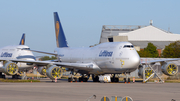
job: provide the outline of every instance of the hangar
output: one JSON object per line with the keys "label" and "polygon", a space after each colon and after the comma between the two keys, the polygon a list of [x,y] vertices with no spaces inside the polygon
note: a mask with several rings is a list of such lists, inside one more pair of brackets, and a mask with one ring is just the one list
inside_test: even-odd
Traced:
{"label": "hangar", "polygon": [[175,34],[156,27],[151,24],[149,26],[145,26],[131,25],[103,25],[100,39],[100,43],[109,42],[113,42],[128,41],[132,43],[137,51],[141,50],[139,49],[144,49],[148,44],[150,42],[154,44],[156,46],[159,53],[160,54],[165,47],[165,46],[171,44],[169,43],[174,42],[180,40],[180,34]]}

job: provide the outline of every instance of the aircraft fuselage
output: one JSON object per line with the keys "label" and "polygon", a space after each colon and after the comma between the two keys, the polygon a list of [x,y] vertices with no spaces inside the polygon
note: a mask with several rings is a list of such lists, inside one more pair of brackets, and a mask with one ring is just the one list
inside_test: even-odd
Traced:
{"label": "aircraft fuselage", "polygon": [[[35,58],[31,51],[23,50],[21,49],[27,49],[30,47],[23,45],[17,45],[15,46],[7,46],[0,49],[0,58],[3,58],[9,60],[15,59],[24,60],[31,60],[35,61]],[[27,63],[18,62],[17,64],[20,71],[26,69],[26,70],[30,69],[35,65],[31,64],[33,65],[27,65]],[[0,63],[0,72],[2,72],[3,62],[2,60]]]}
{"label": "aircraft fuselage", "polygon": [[71,48],[67,47],[63,48],[58,48],[54,51],[58,53],[58,58],[60,62],[77,63],[94,63],[101,69],[97,71],[86,70],[90,73],[95,74],[109,74],[113,73],[117,74],[125,72],[131,72],[135,70],[136,70],[140,63],[140,58],[138,54],[131,43],[127,42],[112,42],[114,43],[108,42],[110,43],[103,43],[98,45],[94,47],[82,48]]}

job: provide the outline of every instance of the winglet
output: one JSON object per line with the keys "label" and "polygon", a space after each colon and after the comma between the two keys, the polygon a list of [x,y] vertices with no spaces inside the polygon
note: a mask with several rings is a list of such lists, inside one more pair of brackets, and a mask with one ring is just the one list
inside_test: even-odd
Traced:
{"label": "winglet", "polygon": [[25,35],[24,32],[20,41],[19,45],[24,45],[25,43]]}
{"label": "winglet", "polygon": [[65,35],[64,34],[62,26],[58,16],[58,13],[56,12],[54,12],[54,19],[55,27],[56,41],[57,47],[68,47]]}

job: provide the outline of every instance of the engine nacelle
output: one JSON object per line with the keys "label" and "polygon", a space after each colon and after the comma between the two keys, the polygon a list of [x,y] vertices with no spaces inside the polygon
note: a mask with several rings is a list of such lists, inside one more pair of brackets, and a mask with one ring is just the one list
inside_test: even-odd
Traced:
{"label": "engine nacelle", "polygon": [[168,63],[164,63],[161,68],[163,73],[169,76],[172,76],[177,74],[178,72],[178,66],[175,64],[171,62],[166,62]]}
{"label": "engine nacelle", "polygon": [[37,69],[40,74],[42,75],[46,75],[46,67],[44,66],[40,67],[37,68],[39,69]]}
{"label": "engine nacelle", "polygon": [[145,78],[149,78],[150,76],[152,77],[155,76],[151,74],[153,74],[153,70],[149,67],[145,67],[144,69],[145,71],[145,75],[143,71],[143,67],[144,66],[140,65],[138,71],[138,75],[140,78],[144,78],[142,77],[145,76]]}
{"label": "engine nacelle", "polygon": [[50,65],[52,66],[47,66],[46,73],[46,74],[50,79],[54,80],[56,77],[57,79],[62,77],[63,72],[61,68],[55,65]]}
{"label": "engine nacelle", "polygon": [[17,74],[18,70],[18,67],[16,63],[9,61],[7,63],[6,61],[2,68],[3,72],[8,75],[13,75]]}

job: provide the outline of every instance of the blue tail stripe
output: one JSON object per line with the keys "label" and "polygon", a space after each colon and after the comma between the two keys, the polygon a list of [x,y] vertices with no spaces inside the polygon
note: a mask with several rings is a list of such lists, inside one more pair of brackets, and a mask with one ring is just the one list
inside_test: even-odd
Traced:
{"label": "blue tail stripe", "polygon": [[25,35],[24,32],[20,41],[19,45],[25,45]]}
{"label": "blue tail stripe", "polygon": [[56,12],[54,12],[54,19],[55,27],[56,41],[57,47],[68,47],[65,35],[64,34],[64,33],[60,20],[58,16],[58,13]]}

